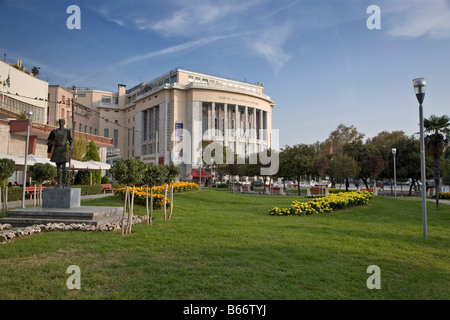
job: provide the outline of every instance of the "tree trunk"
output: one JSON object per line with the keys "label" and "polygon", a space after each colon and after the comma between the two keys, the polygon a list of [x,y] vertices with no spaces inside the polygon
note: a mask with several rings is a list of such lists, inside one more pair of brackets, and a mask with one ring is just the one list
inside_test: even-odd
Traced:
{"label": "tree trunk", "polygon": [[134,202],[135,186],[133,186],[131,199],[130,203],[131,205],[131,209],[129,210],[129,214],[128,229],[127,233],[131,233],[132,225],[133,216]]}
{"label": "tree trunk", "polygon": [[[415,183],[415,179],[411,179],[411,182],[409,190],[409,196],[413,195],[412,194],[412,189]],[[427,187],[423,184],[422,183],[422,187],[426,187],[425,188]],[[402,186],[401,188],[401,193],[402,191]]]}
{"label": "tree trunk", "polygon": [[301,182],[300,179],[301,177],[300,176],[296,177],[297,179],[297,188],[298,196],[302,195],[301,194],[300,185]]}
{"label": "tree trunk", "polygon": [[150,211],[149,224],[152,225],[152,221],[153,205],[153,196],[152,185],[150,188]]}
{"label": "tree trunk", "polygon": [[164,218],[166,221],[167,217],[166,203],[167,199],[167,190],[168,186],[166,182],[165,186],[164,199]]}
{"label": "tree trunk", "polygon": [[127,209],[128,191],[128,186],[126,186],[125,195],[124,204],[124,208],[121,223],[121,235],[124,235],[125,227],[125,217],[127,210],[125,209]]}
{"label": "tree trunk", "polygon": [[171,184],[170,189],[170,210],[169,219],[171,219],[173,211],[173,184]]}
{"label": "tree trunk", "polygon": [[439,202],[440,184],[440,157],[435,156],[433,160],[434,167],[435,183],[435,187],[436,205],[436,209],[439,209]]}
{"label": "tree trunk", "polygon": [[148,197],[149,199],[148,190],[148,184],[146,187],[146,213],[147,221],[147,225],[149,225],[149,210]]}

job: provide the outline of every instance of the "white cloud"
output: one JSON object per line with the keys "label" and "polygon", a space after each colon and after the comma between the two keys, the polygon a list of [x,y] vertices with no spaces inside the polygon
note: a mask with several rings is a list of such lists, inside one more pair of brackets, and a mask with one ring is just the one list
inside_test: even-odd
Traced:
{"label": "white cloud", "polygon": [[245,13],[250,8],[256,4],[254,0],[240,1],[235,0],[223,2],[215,1],[196,0],[194,1],[184,1],[179,3],[179,9],[172,12],[170,16],[156,21],[152,19],[141,17],[135,20],[136,27],[142,30],[152,30],[167,36],[190,36],[200,34],[210,34],[223,32],[223,30],[234,30],[238,26],[234,22],[240,15]]}
{"label": "white cloud", "polygon": [[284,44],[288,41],[292,28],[290,23],[286,23],[285,25],[273,27],[263,30],[255,34],[255,38],[249,39],[250,47],[254,50],[256,54],[265,58],[269,62],[273,69],[276,74],[290,58],[283,48]]}
{"label": "white cloud", "polygon": [[[390,25],[388,33],[393,36],[414,37],[418,37],[426,35],[436,38],[446,38],[450,37],[450,2],[447,0],[415,0],[411,1],[401,0],[397,0],[391,4],[395,7],[392,14],[389,18]],[[383,6],[381,12],[383,15]]]}

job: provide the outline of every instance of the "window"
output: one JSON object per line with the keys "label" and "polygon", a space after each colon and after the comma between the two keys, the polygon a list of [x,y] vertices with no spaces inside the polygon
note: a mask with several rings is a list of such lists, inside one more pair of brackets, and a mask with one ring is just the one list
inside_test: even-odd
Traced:
{"label": "window", "polygon": [[111,102],[111,96],[108,96],[102,95],[102,103],[105,103],[110,104]]}
{"label": "window", "polygon": [[118,135],[119,137],[118,129],[114,129],[114,148],[118,148]]}
{"label": "window", "polygon": [[113,104],[118,104],[118,97],[113,97]]}
{"label": "window", "polygon": [[194,82],[193,76],[188,76],[188,82]]}
{"label": "window", "polygon": [[86,94],[82,93],[84,94],[77,94],[77,96],[81,98],[85,98],[86,96]]}

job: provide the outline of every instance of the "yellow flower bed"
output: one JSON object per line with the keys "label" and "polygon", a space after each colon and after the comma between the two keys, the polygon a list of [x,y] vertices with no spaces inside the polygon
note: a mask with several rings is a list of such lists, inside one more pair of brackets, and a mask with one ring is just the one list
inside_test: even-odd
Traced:
{"label": "yellow flower bed", "polygon": [[[152,188],[153,194],[153,208],[161,208],[164,203],[164,195],[165,185],[160,186],[156,186]],[[174,192],[185,192],[199,190],[199,186],[195,183],[185,182],[177,182],[173,183]],[[147,195],[146,191],[146,187],[135,187],[135,203],[141,204],[145,204]],[[127,187],[123,187],[116,190],[115,194],[120,196],[124,196]],[[167,197],[166,202],[166,207],[171,203]],[[132,187],[128,187],[129,192],[132,193]],[[148,194],[150,197],[150,188]],[[169,188],[168,191],[169,194]]]}
{"label": "yellow flower bed", "polygon": [[367,204],[374,194],[366,191],[362,191],[360,192],[342,192],[321,197],[315,198],[307,202],[293,201],[290,207],[284,208],[275,207],[268,211],[272,215],[289,215],[312,214],[324,213],[331,212],[336,209],[340,209],[351,206]]}

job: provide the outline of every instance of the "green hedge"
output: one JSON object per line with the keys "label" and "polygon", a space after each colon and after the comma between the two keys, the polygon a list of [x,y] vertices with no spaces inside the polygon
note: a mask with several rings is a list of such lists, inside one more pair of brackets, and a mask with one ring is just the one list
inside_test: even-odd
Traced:
{"label": "green hedge", "polygon": [[[80,188],[81,190],[81,196],[90,195],[101,194],[103,191],[101,185],[72,185],[74,186],[70,186],[70,188]],[[21,187],[9,187],[8,190],[8,202],[15,201],[20,201],[22,200],[23,188]],[[26,195],[27,199],[29,198],[28,194],[27,196]],[[45,187],[48,188],[54,188],[52,187]],[[38,187],[36,187],[37,189],[38,191]],[[4,200],[2,197],[2,201]]]}

